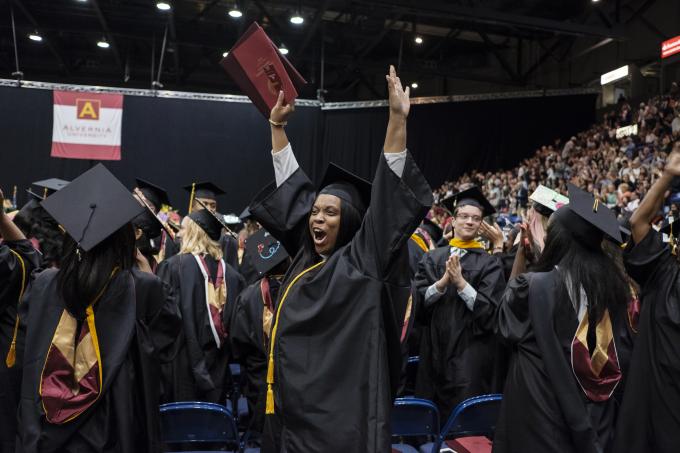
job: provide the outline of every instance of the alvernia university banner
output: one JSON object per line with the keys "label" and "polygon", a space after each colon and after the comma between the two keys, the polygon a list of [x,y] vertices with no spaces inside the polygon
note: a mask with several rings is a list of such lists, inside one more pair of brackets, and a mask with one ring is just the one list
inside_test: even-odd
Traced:
{"label": "alvernia university banner", "polygon": [[97,94],[61,91],[54,91],[53,122],[53,140],[51,152],[51,157],[97,160],[121,160],[121,135],[123,108],[123,95],[115,94]]}

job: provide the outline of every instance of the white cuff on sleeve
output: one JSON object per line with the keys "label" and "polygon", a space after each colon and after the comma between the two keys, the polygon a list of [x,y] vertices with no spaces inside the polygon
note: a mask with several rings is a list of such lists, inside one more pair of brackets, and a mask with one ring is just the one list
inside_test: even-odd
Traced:
{"label": "white cuff on sleeve", "polygon": [[387,164],[396,175],[401,178],[403,174],[407,152],[406,148],[404,151],[397,153],[384,153]]}
{"label": "white cuff on sleeve", "polygon": [[436,283],[428,287],[425,294],[425,302],[429,304],[435,302],[441,298],[446,292],[447,288],[444,289],[444,291],[440,291],[436,288]]}
{"label": "white cuff on sleeve", "polygon": [[299,165],[292,150],[290,143],[284,148],[277,152],[272,151],[272,156],[275,174],[276,184],[277,187],[281,186],[299,167]]}
{"label": "white cuff on sleeve", "polygon": [[458,291],[458,294],[465,303],[469,310],[473,311],[475,300],[476,300],[477,292],[468,282],[465,287],[460,291]]}

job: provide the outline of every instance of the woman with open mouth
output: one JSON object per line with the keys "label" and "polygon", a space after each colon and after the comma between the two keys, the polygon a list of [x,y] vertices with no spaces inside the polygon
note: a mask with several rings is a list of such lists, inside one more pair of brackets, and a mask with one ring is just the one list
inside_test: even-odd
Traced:
{"label": "woman with open mouth", "polygon": [[268,358],[266,416],[262,452],[384,452],[390,450],[390,414],[401,367],[400,335],[410,288],[407,241],[432,204],[432,191],[406,149],[406,121],[410,108],[409,89],[403,90],[394,68],[390,67],[387,79],[389,94],[389,118],[384,147],[372,185],[337,166],[331,165],[318,192],[296,161],[283,128],[295,106],[285,104],[282,92],[270,115],[276,186],[262,191],[250,205],[251,213],[295,258],[283,282],[275,307]]}

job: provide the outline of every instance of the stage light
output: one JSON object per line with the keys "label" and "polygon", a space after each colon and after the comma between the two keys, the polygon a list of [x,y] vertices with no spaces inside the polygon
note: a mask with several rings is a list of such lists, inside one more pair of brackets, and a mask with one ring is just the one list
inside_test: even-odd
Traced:
{"label": "stage light", "polygon": [[292,24],[299,25],[304,23],[304,18],[299,13],[296,13],[292,16],[290,17],[290,21]]}
{"label": "stage light", "polygon": [[279,48],[279,52],[284,55],[286,55],[290,52],[289,51],[286,47],[285,44],[282,43],[280,47]]}
{"label": "stage light", "polygon": [[230,52],[226,51],[222,53],[223,58],[228,56],[228,53]]}
{"label": "stage light", "polygon": [[239,9],[237,4],[234,4],[232,8],[228,13],[230,17],[237,19],[237,18],[241,18],[243,14],[240,9]]}
{"label": "stage light", "polygon": [[416,36],[414,41],[415,41],[416,44],[422,44],[423,42],[423,38],[420,36]]}
{"label": "stage light", "polygon": [[597,3],[600,1],[598,0],[592,0],[593,3]]}
{"label": "stage light", "polygon": [[103,49],[107,49],[111,46],[110,45],[106,40],[107,39],[103,38],[97,42],[97,46]]}
{"label": "stage light", "polygon": [[411,88],[413,89],[417,89],[419,85],[418,84],[417,82],[413,82],[412,84],[411,82]]}
{"label": "stage light", "polygon": [[42,36],[36,31],[32,33],[31,33],[28,35],[29,39],[35,42],[42,42],[43,40]]}
{"label": "stage light", "polygon": [[170,3],[164,1],[160,1],[156,3],[157,10],[158,9],[162,11],[167,11],[171,9],[171,7]]}

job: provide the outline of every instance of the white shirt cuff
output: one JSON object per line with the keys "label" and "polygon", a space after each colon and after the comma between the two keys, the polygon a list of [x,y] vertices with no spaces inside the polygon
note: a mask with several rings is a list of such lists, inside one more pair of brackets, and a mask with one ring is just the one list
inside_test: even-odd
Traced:
{"label": "white shirt cuff", "polygon": [[477,292],[468,282],[462,290],[458,291],[458,294],[465,303],[469,310],[472,311],[474,307],[475,299],[476,301]]}
{"label": "white shirt cuff", "polygon": [[425,302],[430,303],[435,302],[441,298],[446,292],[447,288],[444,289],[444,291],[439,291],[436,286],[436,283],[428,287],[425,294]]}
{"label": "white shirt cuff", "polygon": [[285,148],[277,152],[272,151],[272,156],[275,174],[276,184],[277,187],[281,186],[299,167],[299,165],[292,150],[290,142]]}
{"label": "white shirt cuff", "polygon": [[407,150],[405,149],[404,151],[397,153],[384,153],[387,163],[390,168],[398,177],[402,177],[405,165]]}

